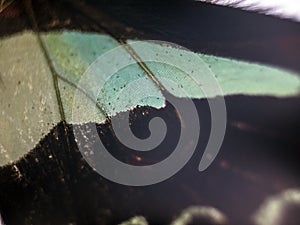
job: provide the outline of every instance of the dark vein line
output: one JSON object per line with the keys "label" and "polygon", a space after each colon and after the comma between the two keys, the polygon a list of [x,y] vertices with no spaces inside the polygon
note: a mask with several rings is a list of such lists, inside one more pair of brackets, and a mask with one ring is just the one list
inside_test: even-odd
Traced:
{"label": "dark vein line", "polygon": [[61,98],[60,91],[58,85],[58,78],[57,80],[58,74],[55,69],[49,55],[45,45],[41,37],[38,27],[35,17],[34,10],[33,12],[31,0],[25,0],[24,3],[24,5],[30,20],[33,27],[33,31],[37,34],[38,42],[49,67],[52,74],[54,87],[56,94],[57,101],[61,118],[64,123],[66,122],[64,110]]}
{"label": "dark vein line", "polygon": [[124,38],[119,38],[117,34],[110,29],[110,23],[102,23],[104,22],[99,20],[96,15],[100,13],[105,15],[104,18],[106,19],[110,18],[109,19],[119,24],[117,25],[119,26],[123,25],[121,24],[110,17],[107,16],[103,11],[99,12],[99,10],[95,11],[95,9],[87,5],[82,4],[68,0],[66,0],[74,10],[75,10],[83,16],[87,17],[90,21],[96,24],[101,29],[120,43],[121,45],[130,55],[136,62],[141,69],[143,70],[153,83],[157,86],[159,90],[161,90],[163,95],[165,95],[166,89],[151,70],[142,60],[130,45],[127,44],[126,40],[122,39]]}
{"label": "dark vein line", "polygon": [[127,42],[123,40],[119,40],[119,41],[125,49],[131,56],[136,62],[139,66],[147,75],[155,84],[162,92],[166,91],[166,89],[164,86],[155,75],[151,70],[142,60],[139,56],[129,44],[127,44]]}
{"label": "dark vein line", "polygon": [[[69,137],[69,130],[70,130],[65,119],[65,115],[61,98],[60,91],[58,85],[58,74],[55,69],[53,65],[51,60],[44,43],[42,39],[41,38],[37,23],[36,21],[34,12],[32,8],[32,1],[30,0],[24,0],[23,3],[25,7],[25,9],[29,17],[31,23],[33,27],[33,31],[37,34],[39,45],[43,52],[43,54],[46,60],[51,73],[52,73],[54,88],[56,93],[57,101],[61,118],[64,131],[65,139],[69,152],[71,152],[72,148]],[[66,168],[62,163],[58,161],[58,164],[63,172],[65,167]],[[68,165],[69,169],[70,168],[73,161],[72,156],[72,154],[69,155],[70,159],[70,163]],[[71,199],[70,195],[69,193],[69,199]],[[70,170],[68,174],[71,174]],[[68,193],[68,190],[66,190],[66,193]]]}
{"label": "dark vein line", "polygon": [[[37,22],[36,21],[34,12],[32,6],[32,0],[23,0],[23,4],[28,15],[31,23],[33,27],[33,31],[37,34],[38,41],[41,49],[42,49],[44,56],[48,64],[48,66],[52,74],[54,87],[56,95],[63,127],[64,137],[67,148],[69,152],[68,157],[70,158],[67,161],[66,165],[61,161],[57,159],[56,160],[63,174],[69,175],[70,180],[76,179],[76,175],[74,173],[72,169],[74,160],[71,153],[73,150],[71,143],[72,136],[70,135],[71,129],[67,124],[65,117],[65,115],[61,97],[59,88],[58,83],[58,74],[53,65],[45,45],[40,35]],[[64,190],[66,194],[66,198],[70,207],[68,213],[71,217],[75,217],[71,211],[72,202],[73,200],[72,196],[74,195],[73,190],[65,186]],[[51,148],[50,150],[51,154],[52,152]]]}
{"label": "dark vein line", "polygon": [[103,113],[107,120],[110,121],[110,117],[109,116],[102,106],[88,93],[82,88],[81,87],[70,80],[58,74],[58,78],[64,82],[68,84],[78,90],[83,94],[96,105],[96,106],[101,112],[102,113]]}
{"label": "dark vein line", "polygon": [[53,76],[54,87],[56,92],[57,99],[62,120],[66,122],[66,118],[65,115],[62,101],[59,87],[58,82],[58,78],[63,81],[67,83],[73,87],[77,89],[82,93],[95,104],[98,109],[103,113],[106,118],[106,120],[110,121],[110,116],[109,118],[108,114],[100,104],[89,94],[82,88],[78,85],[77,85],[68,79],[62,76],[58,73],[53,65],[52,60],[51,60],[46,47],[43,40],[41,39],[37,23],[35,19],[34,13],[31,6],[31,2],[29,8],[28,6],[29,15],[30,15],[34,30],[38,35],[37,34],[39,42],[39,43],[43,51],[45,57],[50,68],[51,72]]}
{"label": "dark vein line", "polygon": [[[73,87],[77,89],[95,104],[98,109],[102,112],[108,121],[110,121],[110,117],[103,107],[95,100],[82,88],[66,78],[58,74],[54,67],[49,55],[46,47],[40,35],[37,23],[35,19],[34,13],[31,6],[31,0],[27,0],[27,8],[29,16],[33,26],[33,30],[37,33],[38,40],[42,50],[44,54],[53,76],[53,81],[59,107],[61,117],[63,121],[66,121],[63,105],[61,97],[60,90],[58,84],[58,79],[60,79]],[[91,16],[87,16],[82,14],[81,10],[77,10],[78,4],[74,8],[74,4],[71,4],[76,11],[77,11],[82,15],[86,17],[98,26],[104,31],[111,36],[121,44],[123,48],[127,51],[136,62],[139,66],[147,75],[154,84],[155,84],[163,93],[166,89],[157,78],[154,74],[142,60],[134,50],[128,45],[124,39],[118,38],[116,34],[112,32],[110,28],[102,23],[99,24],[98,19],[94,18],[90,13],[86,12],[86,14]],[[84,6],[89,9],[85,10],[86,11],[93,10],[88,6]],[[84,7],[81,7],[82,10]]]}
{"label": "dark vein line", "polygon": [[27,3],[26,7],[29,13],[28,13],[32,23],[34,32],[36,32],[38,37],[39,43],[49,66],[52,74],[53,76],[53,81],[59,107],[61,118],[64,123],[66,123],[66,118],[62,101],[59,87],[58,82],[58,78],[63,81],[67,83],[73,87],[77,89],[82,93],[95,104],[98,109],[102,112],[108,122],[110,121],[110,118],[108,114],[104,109],[97,101],[93,99],[91,95],[89,94],[82,88],[66,78],[60,75],[56,70],[49,55],[46,47],[40,35],[38,27],[33,10],[31,4],[31,0],[26,0],[28,1],[24,1]]}
{"label": "dark vein line", "polygon": [[143,70],[153,83],[157,86],[159,90],[161,90],[163,95],[166,95],[163,93],[165,93],[167,89],[164,86],[155,75],[151,70],[143,61],[130,45],[125,41],[121,39],[117,39],[118,41],[122,46],[130,55],[136,62],[141,69]]}
{"label": "dark vein line", "polygon": [[[24,0],[23,2],[26,12],[28,15],[31,23],[33,27],[32,27],[37,37],[39,45],[41,49],[46,60],[48,66],[52,75],[54,87],[55,91],[60,114],[64,130],[65,137],[66,139],[66,143],[68,147],[69,152],[71,152],[72,147],[71,146],[68,134],[69,130],[65,119],[65,115],[61,98],[60,91],[58,85],[58,81],[57,76],[58,74],[55,69],[53,65],[44,43],[42,39],[41,38],[38,26],[36,21],[34,12],[32,6],[32,0]],[[60,165],[62,172],[64,167],[59,161],[58,163]]]}
{"label": "dark vein line", "polygon": [[0,72],[0,89],[5,90],[6,88],[4,82],[2,78],[2,74]]}

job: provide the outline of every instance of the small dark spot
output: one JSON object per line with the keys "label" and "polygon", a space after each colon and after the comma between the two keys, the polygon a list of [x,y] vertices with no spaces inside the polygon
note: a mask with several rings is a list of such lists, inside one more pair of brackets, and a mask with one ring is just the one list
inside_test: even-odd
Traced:
{"label": "small dark spot", "polygon": [[21,81],[18,81],[18,85],[22,84],[21,83]]}

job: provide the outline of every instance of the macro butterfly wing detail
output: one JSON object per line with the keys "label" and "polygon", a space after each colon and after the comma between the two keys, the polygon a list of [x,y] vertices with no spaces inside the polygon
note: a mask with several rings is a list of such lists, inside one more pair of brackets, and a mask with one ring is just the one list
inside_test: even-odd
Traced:
{"label": "macro butterfly wing detail", "polygon": [[[85,163],[77,149],[78,145],[86,144],[87,154],[91,153],[92,139],[86,138],[87,142],[77,143],[73,140],[72,125],[77,124],[85,136],[89,131],[90,124],[97,123],[97,130],[111,147],[115,157],[122,157],[125,151],[116,141],[105,121],[112,116],[124,116],[123,111],[133,110],[132,115],[138,122],[141,115],[159,112],[164,109],[167,120],[181,122],[181,118],[174,113],[172,107],[165,103],[163,92],[155,82],[162,83],[166,90],[178,98],[191,97],[202,114],[206,115],[204,99],[206,98],[191,78],[178,69],[148,62],[144,63],[154,77],[149,76],[143,67],[136,64],[119,71],[108,81],[100,98],[96,98],[89,93],[89,89],[101,84],[92,81],[81,88],[80,77],[96,59],[123,43],[131,44],[135,38],[140,40],[157,39],[174,42],[191,48],[191,54],[204,62],[218,82],[228,102],[230,131],[235,129],[265,136],[274,140],[278,133],[269,131],[272,126],[259,118],[260,114],[270,115],[271,111],[282,110],[277,101],[296,113],[299,90],[299,73],[260,64],[267,63],[294,69],[296,66],[286,59],[279,63],[276,57],[267,59],[257,53],[251,54],[249,47],[260,45],[259,41],[247,47],[239,47],[247,52],[226,50],[235,45],[224,40],[223,46],[209,44],[208,38],[203,45],[214,46],[206,49],[195,41],[188,42],[189,36],[172,28],[171,23],[162,16],[163,28],[155,22],[142,26],[135,21],[134,15],[147,14],[147,2],[144,7],[132,7],[137,11],[126,19],[124,25],[112,19],[122,4],[113,4],[103,8],[108,14],[93,13],[103,4],[89,6],[90,2],[60,3],[48,3],[44,6],[40,11],[37,7],[40,2],[33,2],[39,32],[28,31],[2,38],[1,43],[1,90],[4,94],[1,97],[2,114],[1,125],[6,132],[2,132],[0,138],[1,161],[2,187],[1,193],[6,192],[11,184],[17,193],[22,193],[23,188],[28,191],[29,198],[36,196],[37,200],[31,205],[24,201],[19,204],[25,207],[14,220],[10,215],[14,212],[8,199],[2,194],[0,206],[5,220],[18,224],[25,224],[22,218],[28,221],[42,221],[46,218],[54,224],[76,221],[85,221],[78,214],[89,215],[87,221],[97,224],[102,223],[113,224],[139,213],[128,208],[126,216],[121,211],[127,209],[128,193],[132,193],[132,189],[107,183]],[[158,195],[162,190],[178,193],[188,189],[178,201],[178,205],[165,214],[174,216],[175,212],[181,211],[185,201],[189,202],[190,194],[198,199],[212,187],[208,184],[202,193],[195,191],[202,182],[193,182],[178,178],[170,184],[161,184],[157,190],[149,189]],[[240,169],[241,165],[231,158],[238,166],[230,165],[221,149],[222,159],[215,162],[221,169],[211,168],[222,174],[225,170],[243,180],[238,184],[264,185],[262,179],[269,176],[254,176]],[[116,90],[141,77],[147,80],[140,89],[132,89],[129,95],[125,96],[120,104],[115,105],[115,110],[111,101],[118,95]],[[51,215],[46,209],[36,210],[40,204],[48,204],[57,207],[60,196],[54,196],[55,191],[63,196],[62,204],[65,209],[57,217],[50,219]],[[142,202],[162,202],[147,198],[147,190],[137,189],[140,196],[134,197],[130,200],[139,205],[146,216],[151,214],[146,207],[141,206]],[[96,180],[96,184],[85,186],[98,196],[94,199],[92,195],[77,197],[82,190],[80,186],[87,178]],[[123,161],[128,161],[134,164],[147,163],[147,156],[132,151]],[[139,102],[135,101],[135,95],[144,89],[150,90],[157,98],[149,98]],[[155,52],[170,51],[170,47],[154,43],[151,49]],[[94,205],[90,211],[75,206],[74,199],[82,201],[81,206]],[[49,190],[43,183],[51,182],[47,177],[52,174],[52,169],[56,175]],[[148,55],[140,49],[133,49],[141,61]],[[166,78],[180,87],[174,90],[164,82]],[[294,182],[292,177],[284,173],[279,179],[287,179],[289,185]],[[57,15],[43,12],[52,7],[57,8]],[[186,49],[175,49],[177,56],[185,55]],[[251,193],[259,199],[263,198],[258,190]],[[106,190],[113,190],[122,194],[113,196]],[[243,115],[249,110],[257,119]],[[81,104],[74,108],[74,95]],[[282,114],[275,114],[272,119],[283,119]],[[71,7],[64,13],[61,9],[63,5]],[[200,32],[193,32],[191,38],[199,37]],[[185,29],[180,22],[176,24],[181,31]],[[279,134],[284,141],[292,137]],[[185,96],[180,95],[179,88],[187,92]],[[245,163],[251,166],[251,155],[246,148],[245,153],[250,155],[250,162]],[[147,137],[147,133],[143,133],[137,126],[137,132]],[[275,191],[276,187],[269,185],[267,189]],[[120,202],[119,208],[114,208],[114,202]],[[224,57],[212,56],[215,51]],[[203,178],[209,182],[210,173]],[[221,179],[216,178],[215,182],[222,184]],[[225,141],[225,151],[233,146],[227,146]],[[262,160],[256,163],[260,168]],[[272,171],[266,171],[271,178]],[[170,148],[167,144],[161,149]],[[173,187],[182,182],[177,189]],[[254,148],[262,146],[252,144]],[[19,201],[17,195],[13,201]],[[202,80],[201,73],[196,73]],[[264,154],[257,154],[264,159]],[[197,165],[201,156],[198,154]],[[103,199],[108,202],[100,204]],[[281,126],[288,131],[289,127]],[[129,58],[130,52],[125,51]],[[165,206],[170,207],[166,200]],[[195,158],[191,163],[197,163]],[[118,19],[123,21],[122,15]],[[172,140],[176,134],[168,139]],[[185,173],[185,177],[192,176]],[[33,183],[34,179],[40,182]],[[134,28],[128,27],[130,23]],[[238,187],[231,184],[234,189]],[[163,10],[168,10],[162,5]],[[231,218],[233,213],[229,212]]]}

